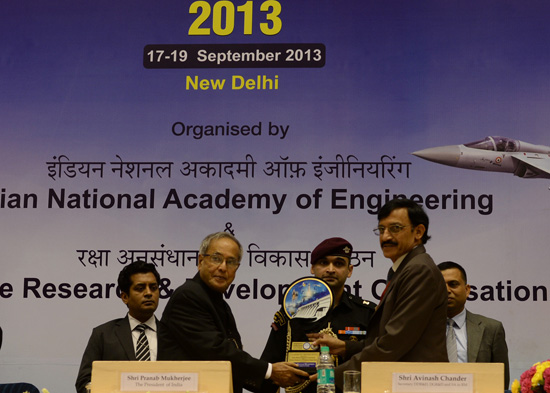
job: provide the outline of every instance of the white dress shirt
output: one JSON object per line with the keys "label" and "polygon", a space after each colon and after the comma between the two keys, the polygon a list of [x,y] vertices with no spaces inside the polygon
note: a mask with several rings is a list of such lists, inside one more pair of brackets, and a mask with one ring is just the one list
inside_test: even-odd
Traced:
{"label": "white dress shirt", "polygon": [[[466,316],[466,310],[464,309],[460,313],[451,318],[455,323],[455,332],[457,344],[457,355],[459,363],[464,363],[468,362],[467,355],[467,339]],[[451,327],[447,326],[447,331]]]}

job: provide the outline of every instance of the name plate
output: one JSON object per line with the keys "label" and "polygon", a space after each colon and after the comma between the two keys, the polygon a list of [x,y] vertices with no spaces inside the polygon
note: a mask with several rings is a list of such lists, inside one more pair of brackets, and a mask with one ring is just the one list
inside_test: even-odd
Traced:
{"label": "name plate", "polygon": [[409,393],[421,392],[422,393],[473,393],[473,374],[439,373],[392,373],[392,392]]}
{"label": "name plate", "polygon": [[299,368],[309,373],[312,373],[316,371],[317,361],[319,356],[319,352],[314,352],[302,351],[300,352],[296,351],[292,351],[287,354],[286,361],[296,363]]}
{"label": "name plate", "polygon": [[121,392],[128,391],[148,391],[146,392],[159,391],[166,392],[173,391],[198,392],[198,373],[141,373],[135,372],[129,373],[123,372],[121,375]]}

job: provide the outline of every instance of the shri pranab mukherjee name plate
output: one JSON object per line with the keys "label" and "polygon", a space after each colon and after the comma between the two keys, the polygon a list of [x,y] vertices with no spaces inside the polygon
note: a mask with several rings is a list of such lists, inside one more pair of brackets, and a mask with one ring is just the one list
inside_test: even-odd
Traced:
{"label": "shri pranab mukherjee name plate", "polygon": [[396,373],[392,373],[392,392],[411,393],[419,392],[424,393],[473,393],[473,374],[430,373]]}
{"label": "shri pranab mukherjee name plate", "polygon": [[145,391],[149,392],[156,391],[168,392],[172,391],[179,392],[183,391],[190,392],[198,392],[198,373],[167,373],[157,372],[153,373],[133,372],[122,372],[121,377],[120,392],[131,391]]}

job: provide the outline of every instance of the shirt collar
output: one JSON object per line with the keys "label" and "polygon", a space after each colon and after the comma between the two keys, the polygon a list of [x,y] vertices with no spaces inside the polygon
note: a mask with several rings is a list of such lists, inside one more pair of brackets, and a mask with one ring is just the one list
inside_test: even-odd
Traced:
{"label": "shirt collar", "polygon": [[148,326],[151,330],[156,331],[157,329],[156,323],[156,319],[154,315],[150,317],[147,321],[143,322],[141,322],[135,318],[128,314],[129,322],[131,331],[132,331],[136,328],[135,327],[142,323]]}
{"label": "shirt collar", "polygon": [[395,273],[399,267],[400,266],[402,262],[408,254],[408,252],[400,257],[393,263],[392,268],[394,271]]}
{"label": "shirt collar", "polygon": [[456,324],[458,328],[462,328],[464,325],[466,321],[466,309],[464,308],[460,313],[451,318]]}
{"label": "shirt collar", "polygon": [[[410,252],[409,250],[409,252],[405,254],[400,257],[393,263],[392,268],[394,271],[395,273],[403,261]],[[421,244],[414,246],[412,250],[411,251],[418,247]]]}

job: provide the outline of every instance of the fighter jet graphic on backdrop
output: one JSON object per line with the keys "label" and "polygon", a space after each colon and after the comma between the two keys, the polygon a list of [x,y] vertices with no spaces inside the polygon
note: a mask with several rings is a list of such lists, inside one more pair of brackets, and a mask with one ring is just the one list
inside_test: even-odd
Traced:
{"label": "fighter jet graphic on backdrop", "polygon": [[412,154],[423,159],[445,165],[475,170],[512,173],[516,176],[524,178],[550,178],[550,146],[536,145],[510,138],[498,136],[489,136],[482,140],[465,144],[435,147],[413,152]]}

